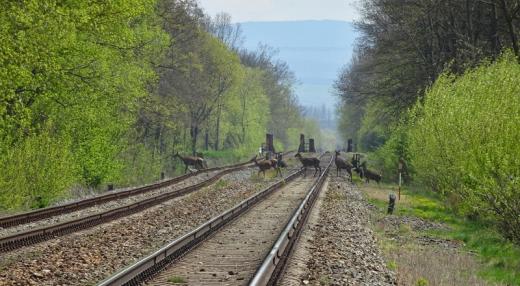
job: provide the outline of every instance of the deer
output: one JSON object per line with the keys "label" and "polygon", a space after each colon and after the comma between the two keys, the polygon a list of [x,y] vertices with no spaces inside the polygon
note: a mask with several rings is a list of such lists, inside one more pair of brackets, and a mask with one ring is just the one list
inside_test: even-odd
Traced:
{"label": "deer", "polygon": [[366,162],[364,162],[361,166],[362,173],[365,178],[365,182],[368,183],[369,183],[371,179],[375,181],[379,184],[382,179],[382,174],[380,173],[376,173],[376,172],[371,170],[366,167]]}
{"label": "deer", "polygon": [[343,159],[338,156],[340,156],[340,152],[338,151],[336,151],[334,160],[337,170],[337,175],[339,178],[341,170],[341,169],[345,169],[349,175],[350,176],[350,180],[351,182],[353,181],[352,174],[352,170],[354,167],[351,163],[346,161]]}
{"label": "deer", "polygon": [[270,169],[273,168],[277,169],[278,172],[280,170],[275,166],[277,165],[273,165],[273,161],[271,160],[267,160],[257,161],[257,157],[256,155],[253,159],[253,161],[258,168],[259,168],[258,175],[262,172],[265,179],[265,171]]}
{"label": "deer", "polygon": [[287,164],[285,161],[283,161],[282,153],[278,153],[277,156],[277,166],[280,168],[287,168],[288,165]]}
{"label": "deer", "polygon": [[207,169],[208,168],[207,163],[207,162],[204,158],[204,154],[200,152],[196,152],[196,156],[202,159],[203,161],[203,165],[204,169]]}
{"label": "deer", "polygon": [[201,170],[199,169],[204,169],[206,164],[204,159],[196,156],[181,156],[178,152],[174,154],[174,158],[177,157],[181,160],[182,160],[185,165],[185,174],[188,170],[189,165],[190,166],[194,166],[196,169]]}
{"label": "deer", "polygon": [[319,169],[320,174],[322,170],[320,165],[320,161],[318,158],[314,157],[305,158],[299,153],[298,153],[294,156],[299,159],[302,164],[302,168],[304,171],[304,176],[306,176],[306,173],[307,167],[314,167],[315,169],[314,177],[318,172]]}
{"label": "deer", "polygon": [[282,157],[282,153],[277,153],[276,155],[276,159],[273,159],[275,158],[268,160],[271,162],[272,168],[276,169],[277,175],[283,176],[281,169],[283,168],[286,168],[288,166],[286,162],[284,162]]}

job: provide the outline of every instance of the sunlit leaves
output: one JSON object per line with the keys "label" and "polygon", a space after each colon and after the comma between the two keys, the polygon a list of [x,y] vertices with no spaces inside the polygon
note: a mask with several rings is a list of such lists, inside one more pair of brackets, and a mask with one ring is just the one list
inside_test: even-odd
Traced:
{"label": "sunlit leaves", "polygon": [[418,173],[419,177],[430,184],[436,189],[449,195],[461,198],[455,206],[470,214],[489,215],[496,217],[506,235],[510,238],[520,241],[520,218],[518,213],[520,186],[520,87],[520,66],[512,55],[506,54],[497,63],[484,65],[457,78],[447,75],[442,75],[428,92],[423,104],[413,110],[414,125],[410,127],[410,147],[412,162]]}

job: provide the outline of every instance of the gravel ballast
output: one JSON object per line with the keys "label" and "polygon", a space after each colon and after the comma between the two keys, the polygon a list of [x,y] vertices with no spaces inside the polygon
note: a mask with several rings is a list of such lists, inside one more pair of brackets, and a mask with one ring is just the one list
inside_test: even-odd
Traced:
{"label": "gravel ballast", "polygon": [[247,179],[254,169],[235,172],[225,176],[217,183],[202,190],[183,197],[172,200],[125,218],[95,227],[91,229],[46,242],[6,254],[0,255],[0,285],[92,285],[107,277],[116,271],[132,263],[148,254],[159,247],[194,228],[214,216],[222,212],[255,193],[275,180],[266,179],[253,183]]}
{"label": "gravel ballast", "polygon": [[64,214],[55,216],[37,221],[8,228],[0,228],[0,237],[6,237],[18,233],[32,230],[36,228],[40,228],[93,215],[137,202],[166,193],[175,191],[207,180],[221,171],[213,171],[206,173],[202,173],[166,187],[154,190],[141,194],[111,201],[95,205],[87,208]]}
{"label": "gravel ballast", "polygon": [[[319,208],[318,219],[309,218],[310,223],[307,227],[298,246],[307,248],[306,271],[296,271],[289,266],[288,273],[293,276],[285,278],[283,285],[298,285],[294,282],[299,281],[299,285],[396,285],[395,274],[387,268],[381,252],[378,247],[374,234],[370,228],[370,214],[369,207],[361,192],[342,177],[329,176],[328,186],[325,194],[321,195],[318,202]],[[296,249],[297,264],[301,265],[303,259]],[[305,235],[306,232],[312,233],[310,237]],[[294,277],[294,273],[298,273],[299,277]]]}

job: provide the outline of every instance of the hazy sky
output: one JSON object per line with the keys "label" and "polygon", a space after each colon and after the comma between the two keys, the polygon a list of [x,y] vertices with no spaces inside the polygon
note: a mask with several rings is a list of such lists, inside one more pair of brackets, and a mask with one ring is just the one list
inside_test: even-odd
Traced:
{"label": "hazy sky", "polygon": [[351,21],[355,19],[358,15],[355,4],[359,0],[199,0],[199,2],[209,15],[213,16],[220,12],[225,12],[230,13],[234,22],[261,21],[280,21],[303,20],[338,20]]}

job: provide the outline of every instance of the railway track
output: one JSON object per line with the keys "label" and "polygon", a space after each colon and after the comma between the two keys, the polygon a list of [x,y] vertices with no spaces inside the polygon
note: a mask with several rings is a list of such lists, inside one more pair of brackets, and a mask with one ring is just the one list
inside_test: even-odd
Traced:
{"label": "railway track", "polygon": [[[15,250],[72,233],[80,231],[102,224],[124,217],[134,214],[167,201],[189,194],[214,183],[222,177],[230,173],[254,166],[249,162],[245,162],[234,165],[214,168],[183,176],[170,180],[145,187],[127,191],[122,195],[118,197],[107,195],[110,197],[101,196],[98,204],[111,200],[116,200],[131,196],[135,196],[141,193],[148,192],[165,187],[169,184],[175,184],[174,179],[177,183],[199,174],[218,171],[215,175],[201,182],[176,190],[170,192],[160,193],[148,198],[114,208],[91,214],[63,222],[49,225],[27,231],[20,232],[0,238],[0,254]],[[53,216],[62,215],[57,210],[51,211],[44,211],[40,219],[44,217],[48,217],[50,213],[54,212]],[[82,209],[92,206],[92,201],[89,199],[78,208]],[[71,213],[74,204],[69,204],[70,206],[65,208],[64,213]],[[285,156],[293,151],[285,152]],[[36,219],[37,215],[32,217]]]}
{"label": "railway track", "polygon": [[328,158],[326,167],[317,179],[310,177],[301,178],[302,171],[296,171],[283,180],[244,201],[218,216],[213,218],[196,229],[165,246],[151,255],[104,281],[99,285],[138,285],[144,283],[151,285],[170,285],[177,282],[193,285],[243,285],[250,281],[256,285],[267,285],[262,283],[276,280],[283,268],[284,263],[302,227],[316,197],[325,179],[332,160]]}
{"label": "railway track", "polygon": [[55,216],[73,212],[100,204],[112,201],[130,197],[146,193],[178,183],[195,176],[206,173],[245,166],[251,163],[250,161],[232,165],[212,168],[201,170],[197,172],[183,175],[167,180],[141,187],[131,189],[126,191],[114,192],[58,206],[41,209],[37,210],[0,218],[0,228],[8,228],[37,221]]}
{"label": "railway track", "polygon": [[0,253],[4,253],[39,243],[48,240],[72,233],[80,231],[124,217],[131,215],[169,200],[189,194],[212,184],[225,175],[240,170],[250,167],[249,163],[236,164],[237,165],[225,168],[210,178],[199,183],[192,185],[170,192],[164,193],[133,203],[112,209],[82,217],[68,221],[14,234],[6,237],[0,238]]}

